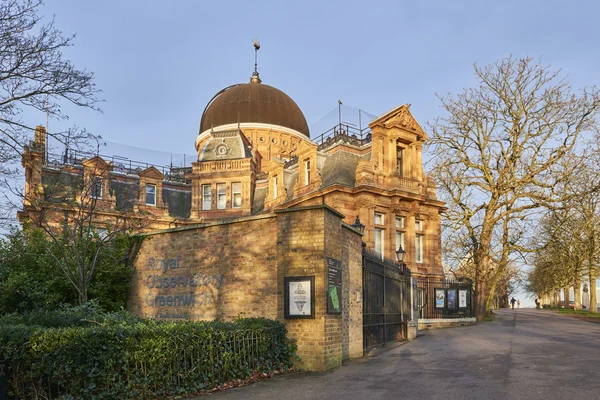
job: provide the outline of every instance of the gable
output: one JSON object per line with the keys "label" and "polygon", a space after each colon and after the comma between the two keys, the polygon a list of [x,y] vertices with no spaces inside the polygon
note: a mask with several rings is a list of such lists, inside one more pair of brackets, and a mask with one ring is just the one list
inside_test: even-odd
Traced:
{"label": "gable", "polygon": [[150,166],[150,167],[140,172],[139,175],[140,177],[154,179],[162,181],[164,177],[164,176],[158,169],[153,166]]}
{"label": "gable", "polygon": [[410,104],[409,104],[399,106],[376,119],[369,124],[370,127],[381,126],[388,129],[393,127],[408,130],[416,134],[423,139],[427,139],[427,135],[410,112],[409,110]]}

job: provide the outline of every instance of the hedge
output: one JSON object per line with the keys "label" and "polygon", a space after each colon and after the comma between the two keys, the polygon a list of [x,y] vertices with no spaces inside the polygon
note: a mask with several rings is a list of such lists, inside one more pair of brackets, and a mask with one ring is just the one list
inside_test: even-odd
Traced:
{"label": "hedge", "polygon": [[228,323],[216,321],[208,322],[165,322],[150,320],[140,320],[125,313],[121,315],[104,316],[83,326],[56,326],[56,320],[49,326],[26,324],[16,316],[0,318],[0,351],[7,361],[8,371],[9,398],[28,399],[140,399],[165,398],[195,393],[222,385],[233,380],[249,378],[253,373],[289,369],[295,356],[295,343],[287,338],[285,326],[280,322],[261,318],[241,319]]}

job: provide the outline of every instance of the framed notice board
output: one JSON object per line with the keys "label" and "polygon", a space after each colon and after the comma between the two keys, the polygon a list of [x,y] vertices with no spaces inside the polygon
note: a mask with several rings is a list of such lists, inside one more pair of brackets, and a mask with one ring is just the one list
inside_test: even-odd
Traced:
{"label": "framed notice board", "polygon": [[327,298],[327,313],[332,314],[342,314],[342,265],[341,261],[328,257],[327,259],[328,275]]}
{"label": "framed notice board", "polygon": [[289,319],[299,319],[301,318],[314,319],[315,315],[314,298],[314,276],[300,276],[296,277],[284,277],[284,318]]}

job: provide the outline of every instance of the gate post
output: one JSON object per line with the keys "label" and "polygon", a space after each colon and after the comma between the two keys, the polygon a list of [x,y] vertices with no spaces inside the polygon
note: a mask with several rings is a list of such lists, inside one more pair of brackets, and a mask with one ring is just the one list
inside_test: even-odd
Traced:
{"label": "gate post", "polygon": [[411,340],[416,338],[418,334],[418,283],[416,277],[410,277],[410,295],[409,299],[411,299],[410,314],[410,320],[407,325],[407,339]]}

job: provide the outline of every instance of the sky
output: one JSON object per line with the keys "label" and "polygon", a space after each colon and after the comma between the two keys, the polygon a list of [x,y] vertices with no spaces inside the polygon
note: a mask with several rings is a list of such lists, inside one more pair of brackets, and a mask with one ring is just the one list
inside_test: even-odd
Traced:
{"label": "sky", "polygon": [[[76,0],[46,0],[40,12],[47,18],[54,16],[56,25],[65,35],[76,34],[72,47],[66,49],[65,56],[77,66],[94,72],[101,93],[103,113],[66,106],[70,121],[50,121],[50,130],[78,125],[112,143],[152,150],[138,155],[150,158],[159,152],[193,154],[201,116],[208,101],[221,89],[232,84],[248,82],[254,67],[252,40],[256,36],[260,40],[259,70],[262,81],[286,92],[303,110],[313,137],[319,135],[324,116],[336,111],[338,99],[346,106],[379,115],[401,104],[410,103],[412,113],[424,128],[442,113],[437,95],[455,93],[474,85],[473,62],[483,66],[508,56],[540,58],[554,69],[561,69],[575,89],[599,84],[600,56],[596,19],[600,11],[600,3],[592,1],[406,1],[205,1],[106,0],[93,2]],[[32,115],[29,122],[45,124],[45,115]]]}

